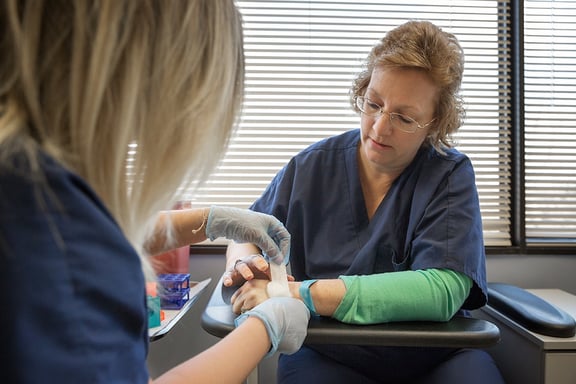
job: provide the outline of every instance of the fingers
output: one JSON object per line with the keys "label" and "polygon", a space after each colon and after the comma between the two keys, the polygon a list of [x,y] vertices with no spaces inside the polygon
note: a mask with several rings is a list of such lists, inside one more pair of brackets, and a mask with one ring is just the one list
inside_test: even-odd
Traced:
{"label": "fingers", "polygon": [[232,307],[232,311],[236,314],[244,313],[245,312],[251,308],[249,308],[244,306],[244,300],[240,297],[242,296],[238,296],[234,297],[234,295],[231,299]]}
{"label": "fingers", "polygon": [[288,231],[280,221],[275,217],[271,215],[260,213],[258,213],[259,222],[261,223],[260,229],[254,233],[253,239],[250,241],[257,245],[269,259],[277,264],[282,263],[283,259],[288,257],[290,244],[290,235]]}
{"label": "fingers", "polygon": [[243,313],[253,308],[265,300],[269,298],[266,292],[266,288],[268,284],[268,280],[255,279],[255,280],[248,281],[233,294],[231,298],[232,308],[233,312],[237,314]]}
{"label": "fingers", "polygon": [[269,279],[269,275],[268,271],[269,267],[268,263],[262,255],[258,254],[250,255],[237,260],[235,262],[223,275],[223,285],[227,287],[232,286],[240,285],[245,282],[256,278],[259,279]]}

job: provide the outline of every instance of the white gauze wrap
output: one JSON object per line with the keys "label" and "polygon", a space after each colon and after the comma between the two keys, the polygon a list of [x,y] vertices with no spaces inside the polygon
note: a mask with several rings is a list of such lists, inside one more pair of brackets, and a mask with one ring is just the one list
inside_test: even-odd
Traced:
{"label": "white gauze wrap", "polygon": [[267,286],[267,293],[269,297],[291,297],[288,283],[286,265],[282,264],[279,265],[275,263],[271,262],[269,266],[271,275],[271,280]]}

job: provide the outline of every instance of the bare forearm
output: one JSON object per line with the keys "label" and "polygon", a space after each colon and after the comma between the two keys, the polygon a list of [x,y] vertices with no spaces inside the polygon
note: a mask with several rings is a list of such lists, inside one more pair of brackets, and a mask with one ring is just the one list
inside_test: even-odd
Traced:
{"label": "bare forearm", "polygon": [[149,240],[146,244],[146,249],[150,255],[158,254],[172,249],[200,242],[206,240],[205,227],[209,208],[196,209],[176,210],[161,212],[159,216],[153,236]]}
{"label": "bare forearm", "polygon": [[[332,316],[340,304],[346,292],[346,287],[343,281],[339,279],[322,279],[310,286],[310,294],[316,310],[316,313],[323,316]],[[289,285],[292,296],[301,300],[300,290],[301,282],[291,282]]]}
{"label": "bare forearm", "polygon": [[219,342],[204,352],[170,370],[155,380],[154,383],[159,384],[212,383],[221,384],[242,382],[266,354],[271,346],[264,324],[258,319],[250,316],[244,323]]}

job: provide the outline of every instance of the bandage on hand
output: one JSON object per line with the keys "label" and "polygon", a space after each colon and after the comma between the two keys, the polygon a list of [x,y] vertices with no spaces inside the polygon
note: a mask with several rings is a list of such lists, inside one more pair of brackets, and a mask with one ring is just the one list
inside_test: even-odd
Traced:
{"label": "bandage on hand", "polygon": [[282,264],[270,263],[270,274],[271,280],[267,286],[267,293],[269,297],[292,297],[289,288],[287,274],[286,265]]}

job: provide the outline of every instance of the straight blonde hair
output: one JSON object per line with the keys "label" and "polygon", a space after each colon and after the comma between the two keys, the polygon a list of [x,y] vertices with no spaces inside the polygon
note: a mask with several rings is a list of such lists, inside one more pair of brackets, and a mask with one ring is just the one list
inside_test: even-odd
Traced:
{"label": "straight blonde hair", "polygon": [[[0,51],[3,57],[0,61],[0,166],[8,166],[10,156],[25,153],[33,173],[41,174],[36,153],[43,151],[80,176],[94,189],[140,254],[158,212],[169,208],[180,198],[179,191],[202,182],[217,164],[230,139],[242,101],[244,70],[241,17],[232,0],[4,0],[0,8]],[[138,146],[127,175],[129,146]]]}

